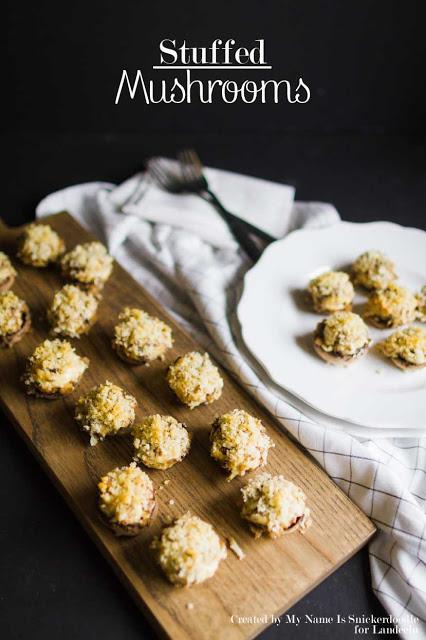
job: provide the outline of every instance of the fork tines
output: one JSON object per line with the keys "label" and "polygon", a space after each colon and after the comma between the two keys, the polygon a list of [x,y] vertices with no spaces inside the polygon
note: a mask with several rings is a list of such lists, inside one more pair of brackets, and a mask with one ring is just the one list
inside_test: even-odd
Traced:
{"label": "fork tines", "polygon": [[148,160],[147,165],[147,169],[149,173],[162,188],[170,192],[175,193],[182,191],[184,187],[181,174],[177,169],[173,168],[170,162],[163,158],[154,157]]}
{"label": "fork tines", "polygon": [[180,165],[182,176],[187,186],[190,191],[200,191],[207,188],[208,186],[203,173],[203,166],[195,150],[191,149],[187,149],[180,151],[177,155],[178,161]]}

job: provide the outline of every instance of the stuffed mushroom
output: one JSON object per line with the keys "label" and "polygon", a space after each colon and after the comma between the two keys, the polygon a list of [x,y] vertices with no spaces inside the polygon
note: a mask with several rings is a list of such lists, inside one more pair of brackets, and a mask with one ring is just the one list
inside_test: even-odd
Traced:
{"label": "stuffed mushroom", "polygon": [[250,529],[257,538],[264,534],[272,538],[277,538],[285,534],[301,531],[303,533],[311,524],[310,511],[306,504],[306,495],[299,487],[288,481],[281,475],[273,476],[263,472],[251,480],[241,490],[241,516],[249,522]]}
{"label": "stuffed mushroom", "polygon": [[383,290],[374,292],[367,301],[364,318],[376,327],[381,329],[394,328],[405,324],[409,324],[415,320],[417,312],[418,301],[416,299],[406,287],[401,286],[394,284],[390,284]]}
{"label": "stuffed mushroom", "polygon": [[151,546],[155,554],[157,562],[168,580],[176,586],[189,586],[201,583],[212,577],[218,568],[221,561],[226,558],[227,554],[225,543],[221,540],[211,524],[188,512],[164,527],[159,537],[155,538]]}
{"label": "stuffed mushroom", "polygon": [[314,333],[313,342],[314,349],[318,356],[328,363],[336,365],[347,365],[356,361],[365,355],[371,342],[367,326],[360,316],[352,312],[338,312],[320,322],[317,326]]}
{"label": "stuffed mushroom", "polygon": [[107,437],[128,432],[134,422],[137,403],[136,399],[121,388],[109,381],[93,388],[89,393],[78,400],[75,412],[75,419],[82,430],[90,435],[90,444],[95,445]]}
{"label": "stuffed mushroom", "polygon": [[18,246],[17,257],[26,265],[37,267],[45,267],[52,263],[57,263],[60,258],[65,252],[65,244],[62,238],[47,224],[42,224],[32,223],[26,227],[18,240]]}
{"label": "stuffed mushroom", "polygon": [[62,275],[73,283],[87,290],[94,292],[101,290],[110,276],[113,268],[113,258],[109,254],[105,246],[101,242],[94,241],[77,245],[69,252],[62,257],[61,262]]}
{"label": "stuffed mushroom", "polygon": [[21,340],[31,327],[31,317],[29,309],[25,301],[21,299],[12,291],[8,291],[4,293],[0,293],[0,347],[10,347]]}
{"label": "stuffed mushroom", "polygon": [[399,330],[393,333],[381,343],[377,344],[377,347],[385,357],[390,358],[394,365],[403,370],[418,370],[426,367],[426,330],[420,327],[414,326]]}
{"label": "stuffed mushroom", "polygon": [[27,361],[23,381],[27,389],[27,393],[48,399],[57,399],[69,394],[76,388],[89,364],[89,359],[79,356],[69,342],[56,339],[52,341],[46,340],[37,347]]}
{"label": "stuffed mushroom", "polygon": [[351,310],[354,296],[354,289],[348,274],[340,271],[331,271],[320,275],[310,281],[307,288],[309,297],[314,309],[318,313],[332,313],[343,310]]}
{"label": "stuffed mushroom", "polygon": [[103,477],[98,484],[99,492],[98,504],[102,519],[118,536],[135,536],[144,528],[150,524],[155,514],[156,504],[154,486],[148,475],[144,472],[133,462],[127,466],[115,468]]}
{"label": "stuffed mushroom", "polygon": [[383,253],[376,250],[370,250],[358,257],[353,266],[352,271],[352,275],[354,283],[370,291],[381,290],[386,288],[397,280],[397,276],[395,272],[395,264]]}
{"label": "stuffed mushroom", "polygon": [[212,362],[208,354],[203,354],[196,352],[192,352],[180,357],[170,365],[167,372],[166,379],[170,388],[182,403],[188,405],[190,410],[203,404],[209,404],[218,399],[221,395],[224,382],[217,367]]}
{"label": "stuffed mushroom", "polygon": [[152,316],[141,309],[135,308],[127,308],[119,315],[119,323],[115,326],[112,346],[122,360],[131,364],[147,364],[157,359],[163,360],[167,350],[171,348],[173,344],[171,328],[165,323],[158,318]]}
{"label": "stuffed mushroom", "polygon": [[12,264],[9,258],[5,253],[0,251],[0,293],[4,293],[8,291],[14,283],[17,273]]}
{"label": "stuffed mushroom", "polygon": [[236,409],[219,417],[213,422],[210,434],[210,454],[228,473],[228,482],[237,476],[243,476],[247,471],[251,471],[266,464],[269,450],[274,445],[261,421],[242,410]]}
{"label": "stuffed mushroom", "polygon": [[96,321],[96,316],[100,298],[92,293],[85,291],[74,285],[68,284],[55,293],[50,307],[47,313],[47,318],[50,324],[52,333],[63,337],[78,338],[82,335],[87,334]]}
{"label": "stuffed mushroom", "polygon": [[171,416],[157,414],[145,417],[133,428],[134,459],[139,462],[150,468],[159,469],[168,469],[185,458],[189,451],[191,442],[192,435],[187,431],[186,427]]}

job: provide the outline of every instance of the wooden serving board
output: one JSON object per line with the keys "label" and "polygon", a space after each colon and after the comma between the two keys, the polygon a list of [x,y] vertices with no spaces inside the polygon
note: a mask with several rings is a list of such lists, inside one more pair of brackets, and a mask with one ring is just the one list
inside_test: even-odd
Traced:
{"label": "wooden serving board", "polygon": [[[0,249],[11,255],[19,275],[12,289],[29,303],[33,319],[33,331],[12,349],[0,351],[0,402],[5,412],[41,463],[81,522],[159,633],[171,638],[228,640],[252,638],[271,622],[271,617],[280,615],[364,545],[374,533],[374,526],[325,474],[282,433],[277,423],[223,370],[225,384],[222,398],[211,405],[189,410],[176,401],[164,381],[167,364],[181,354],[198,349],[197,345],[167,313],[117,263],[105,288],[98,321],[88,336],[74,342],[78,352],[90,358],[90,366],[77,390],[65,399],[50,402],[25,395],[20,379],[26,358],[48,335],[45,311],[54,293],[63,283],[56,269],[32,269],[15,262],[16,238],[20,230],[0,226]],[[136,538],[118,539],[100,521],[97,510],[97,481],[112,468],[130,463],[132,455],[131,436],[117,436],[91,448],[73,420],[73,411],[77,398],[108,378],[135,396],[139,404],[136,418],[155,413],[171,414],[186,424],[194,436],[190,454],[183,462],[166,471],[146,470],[156,486],[159,508],[155,521]],[[263,538],[255,540],[240,516],[236,505],[240,488],[250,476],[227,483],[225,474],[209,456],[209,426],[215,416],[241,407],[263,421],[276,446],[270,451],[265,471],[283,474],[306,492],[314,523],[305,535],[298,533],[275,540]],[[189,588],[175,588],[167,583],[153,561],[148,545],[166,518],[183,514],[188,510],[211,522],[222,537],[234,536],[247,556],[242,562],[230,551],[214,577],[200,585]],[[156,363],[149,367],[125,365],[116,355],[109,343],[121,308],[137,305],[172,325],[175,342],[164,363]],[[66,213],[61,213],[46,220],[65,239],[68,249],[93,237]],[[259,617],[257,622],[239,624],[237,618]],[[170,484],[161,486],[167,477]]]}

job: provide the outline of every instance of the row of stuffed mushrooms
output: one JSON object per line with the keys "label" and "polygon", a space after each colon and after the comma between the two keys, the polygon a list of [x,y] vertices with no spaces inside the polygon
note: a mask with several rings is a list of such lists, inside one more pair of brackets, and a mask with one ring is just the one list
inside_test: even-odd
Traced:
{"label": "row of stuffed mushrooms", "polygon": [[[192,436],[185,425],[169,415],[150,415],[135,423],[137,399],[118,386],[107,380],[77,401],[74,417],[81,430],[88,435],[91,446],[109,437],[131,432],[134,458],[128,465],[111,470],[99,482],[98,507],[103,520],[118,535],[136,535],[151,523],[156,513],[156,494],[152,480],[141,467],[166,470],[181,462],[190,452]],[[51,400],[65,396],[76,388],[90,363],[88,359],[79,355],[69,341],[59,338],[77,338],[89,332],[95,322],[102,289],[113,269],[113,259],[100,242],[84,243],[66,254],[64,242],[49,225],[33,224],[28,226],[18,243],[18,257],[24,264],[39,267],[57,264],[68,282],[54,296],[47,315],[54,339],[42,342],[27,360],[23,380],[28,393]],[[168,523],[151,545],[158,563],[171,583],[178,585],[192,585],[211,577],[226,556],[226,546],[211,524],[188,512]],[[282,476],[259,473],[240,490],[240,511],[256,537],[265,534],[273,538],[299,530],[303,533],[311,523],[305,492]],[[274,445],[261,421],[243,410],[235,409],[216,418],[210,428],[210,454],[227,472],[228,481],[266,465],[269,449]],[[112,346],[122,360],[131,365],[147,364],[157,359],[163,359],[173,344],[172,330],[166,323],[141,309],[128,307],[120,314],[113,333]],[[168,366],[166,377],[167,384],[179,401],[191,409],[213,402],[221,397],[224,381],[207,353],[190,352],[178,358]],[[0,339],[2,346],[8,347],[23,338],[32,323],[28,305],[10,290],[17,273],[8,257],[0,252]],[[241,551],[234,539],[230,547],[242,558]]]}

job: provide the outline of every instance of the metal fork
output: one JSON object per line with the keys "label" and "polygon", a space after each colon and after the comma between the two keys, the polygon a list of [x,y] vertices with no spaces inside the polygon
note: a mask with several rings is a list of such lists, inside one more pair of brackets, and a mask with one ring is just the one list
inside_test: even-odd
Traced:
{"label": "metal fork", "polygon": [[269,244],[275,240],[272,236],[243,220],[226,210],[217,197],[210,189],[203,172],[203,166],[194,150],[185,150],[178,153],[179,171],[174,170],[161,158],[150,159],[147,164],[148,171],[161,187],[172,193],[191,193],[196,194],[214,206],[226,223],[234,237],[250,258],[255,261],[260,257],[262,250],[254,241],[250,234],[254,234]]}

